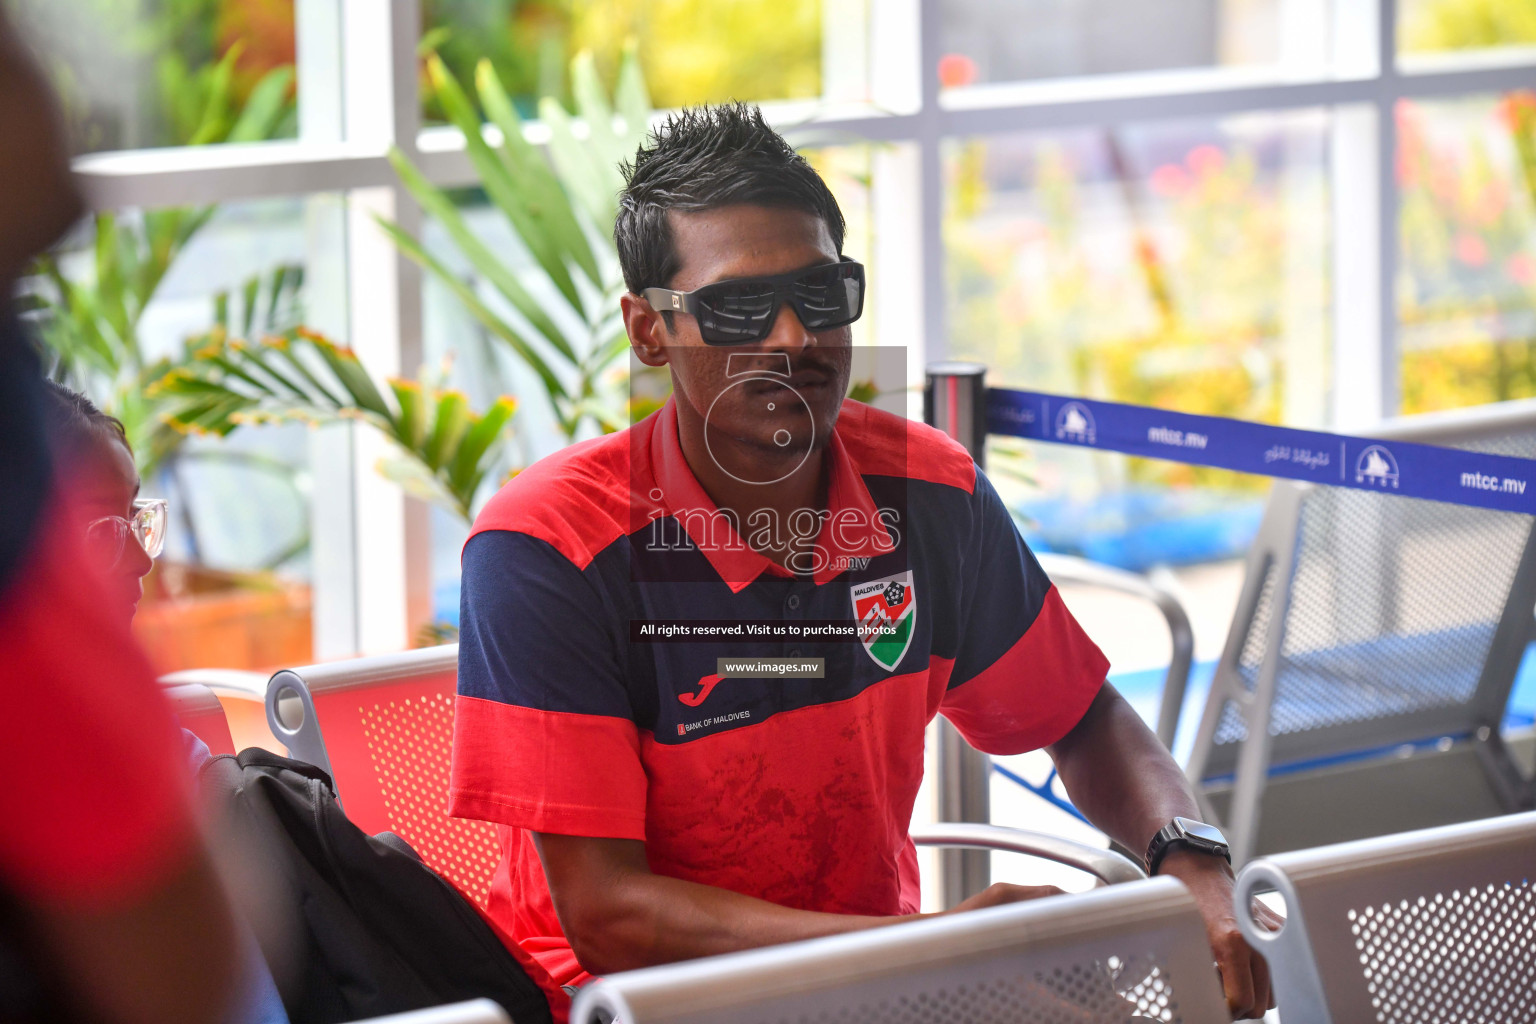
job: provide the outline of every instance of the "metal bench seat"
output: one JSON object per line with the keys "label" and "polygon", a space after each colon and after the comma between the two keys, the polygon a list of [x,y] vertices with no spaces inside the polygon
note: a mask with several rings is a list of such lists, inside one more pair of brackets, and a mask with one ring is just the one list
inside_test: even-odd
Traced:
{"label": "metal bench seat", "polygon": [[[1240,872],[1234,894],[1238,920],[1249,942],[1268,959],[1283,1020],[1310,1024],[1353,1024],[1365,1021],[1391,1021],[1400,1024],[1455,1024],[1498,1021],[1502,1024],[1532,1024],[1536,1016],[1536,813],[1525,813],[1275,855],[1251,862]],[[1259,930],[1245,911],[1254,895],[1275,890],[1284,898],[1287,921],[1277,933]]]}
{"label": "metal bench seat", "polygon": [[[1187,767],[1208,817],[1224,824],[1238,863],[1266,850],[1389,832],[1530,807],[1536,792],[1508,750],[1500,728],[1519,664],[1532,637],[1536,589],[1536,520],[1527,515],[1278,480],[1273,487]],[[1536,455],[1536,399],[1393,421],[1369,432],[1375,437],[1526,456]],[[1320,828],[1315,786],[1295,777],[1277,785],[1276,770],[1311,762],[1333,792],[1331,833]],[[1357,753],[1396,747],[1418,745],[1413,758],[1354,758]],[[1424,763],[1442,755],[1463,763],[1438,774]]]}
{"label": "metal bench seat", "polygon": [[1135,1020],[1182,1024],[1229,1021],[1199,912],[1184,886],[1170,878],[1158,878],[1097,890],[611,975],[589,984],[576,995],[571,1024],[653,1024],[1018,1024],[1126,1024]]}

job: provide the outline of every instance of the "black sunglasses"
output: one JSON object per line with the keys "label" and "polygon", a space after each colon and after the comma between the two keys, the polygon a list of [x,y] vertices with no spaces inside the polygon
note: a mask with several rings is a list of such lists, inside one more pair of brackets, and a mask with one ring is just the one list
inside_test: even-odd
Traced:
{"label": "black sunglasses", "polygon": [[774,276],[743,278],[717,282],[687,293],[658,287],[643,289],[642,296],[658,311],[682,311],[696,317],[703,342],[712,345],[730,345],[760,342],[771,333],[782,303],[790,303],[805,330],[820,331],[845,326],[861,317],[864,291],[864,265],[845,256],[839,262]]}

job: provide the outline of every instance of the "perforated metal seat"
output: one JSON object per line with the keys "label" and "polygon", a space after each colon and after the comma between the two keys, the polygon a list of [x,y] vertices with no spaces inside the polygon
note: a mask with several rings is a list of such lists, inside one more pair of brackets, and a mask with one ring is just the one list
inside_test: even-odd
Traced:
{"label": "perforated metal seat", "polygon": [[579,992],[571,1016],[572,1024],[596,1024],[617,1019],[629,1024],[1014,1024],[1126,1024],[1131,1021],[1197,1024],[1229,1020],[1199,912],[1187,891],[1173,878],[1158,878],[1104,889],[606,976]]}
{"label": "perforated metal seat", "polygon": [[[1532,635],[1532,609],[1536,602],[1536,545],[1530,516],[1345,489],[1277,482],[1252,551],[1240,600],[1188,764],[1211,813],[1224,819],[1237,856],[1517,810],[1531,794],[1500,742],[1499,728],[1521,658]],[[1372,431],[1373,436],[1529,457],[1536,456],[1536,400],[1399,420]],[[1361,754],[1396,752],[1404,745],[1419,746],[1417,764],[1403,768]],[[1327,818],[1344,831],[1326,835]]]}
{"label": "perforated metal seat", "polygon": [[435,871],[452,881],[467,897],[484,906],[500,855],[496,829],[490,823],[451,817],[447,814],[457,666],[457,644],[285,670],[272,675],[267,691],[268,725],[295,758],[315,764],[331,774],[348,817],[367,833],[392,831],[407,841]]}
{"label": "perforated metal seat", "polygon": [[[1536,1014],[1536,814],[1526,813],[1261,858],[1242,869],[1233,895],[1238,917],[1248,940],[1268,959],[1283,1019],[1318,1024],[1388,1021],[1398,1024],[1455,1024],[1477,1022],[1533,1024]],[[1278,934],[1258,930],[1245,911],[1254,893],[1278,890],[1286,901],[1287,921]]]}

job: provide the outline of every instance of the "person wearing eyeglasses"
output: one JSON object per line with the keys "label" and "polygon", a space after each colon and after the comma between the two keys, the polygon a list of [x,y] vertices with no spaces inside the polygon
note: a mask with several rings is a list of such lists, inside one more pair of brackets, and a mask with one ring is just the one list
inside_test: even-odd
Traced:
{"label": "person wearing eyeglasses", "polygon": [[[140,497],[141,483],[122,422],[98,409],[86,396],[54,381],[43,381],[43,419],[63,476],[75,498],[72,508],[87,564],[100,579],[108,612],[126,623],[132,621],[142,594],[142,581],[164,549],[168,514],[167,499]],[[242,921],[238,923],[243,956],[241,976],[233,988],[236,995],[223,1024],[289,1024],[276,984],[253,937]],[[194,778],[212,755],[206,743],[184,728],[180,732],[188,777]]]}
{"label": "person wearing eyeglasses", "polygon": [[100,412],[86,397],[53,381],[45,381],[44,411],[59,457],[75,484],[73,508],[87,561],[100,576],[114,613],[131,622],[142,595],[142,581],[163,549],[168,508],[165,499],[140,498],[140,477],[121,422]]}
{"label": "person wearing eyeglasses", "polygon": [[[1107,665],[1024,544],[997,494],[964,448],[935,430],[849,399],[852,325],[865,305],[865,268],[843,249],[845,220],[824,181],[749,105],[686,109],[667,118],[628,165],[615,232],[627,292],[619,303],[634,358],[669,373],[673,391],[661,410],[624,431],[571,446],[514,476],[482,510],[465,545],[451,811],[499,825],[503,854],[487,905],[562,1017],[568,991],[599,974],[891,924],[919,914],[917,858],[907,832],[923,772],[925,727],[942,713],[979,749],[998,755],[1046,748],[1075,802],[1098,827],[1189,887],[1201,907],[1234,1016],[1261,1015],[1272,1004],[1266,964],[1244,944],[1231,911],[1232,873],[1220,842],[1199,845],[1164,827],[1199,815],[1187,781],[1167,751],[1106,679]],[[1054,888],[995,884],[952,913],[1053,894]]]}

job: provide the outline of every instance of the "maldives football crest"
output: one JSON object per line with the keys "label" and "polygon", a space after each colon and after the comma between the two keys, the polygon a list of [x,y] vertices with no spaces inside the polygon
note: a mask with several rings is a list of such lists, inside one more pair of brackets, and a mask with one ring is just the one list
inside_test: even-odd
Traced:
{"label": "maldives football crest", "polygon": [[889,672],[899,664],[910,645],[915,625],[915,591],[912,571],[907,571],[883,579],[852,584],[850,595],[862,645],[874,662]]}

